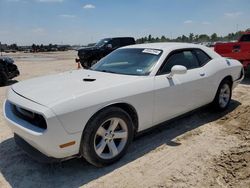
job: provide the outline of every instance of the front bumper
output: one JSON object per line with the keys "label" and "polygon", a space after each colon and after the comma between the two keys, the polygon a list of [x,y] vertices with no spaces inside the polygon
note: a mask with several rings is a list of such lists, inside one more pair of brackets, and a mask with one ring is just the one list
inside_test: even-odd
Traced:
{"label": "front bumper", "polygon": [[[81,138],[81,133],[70,134],[62,127],[61,123],[55,115],[50,109],[46,107],[24,98],[16,93],[11,89],[8,94],[8,100],[4,102],[4,110],[3,108],[4,115],[7,121],[9,126],[15,134],[22,138],[24,141],[37,150],[41,153],[49,158],[61,159],[70,157],[79,153],[80,144]],[[15,115],[12,109],[12,104],[17,105],[25,109],[38,113],[42,115],[46,121],[47,125],[47,129],[43,129],[39,128],[19,117]],[[64,148],[62,148],[59,146],[66,143],[74,141],[75,143],[74,145]]]}
{"label": "front bumper", "polygon": [[31,145],[22,138],[16,134],[14,134],[14,139],[17,145],[21,148],[32,158],[37,161],[41,163],[54,163],[62,161],[64,159],[52,158],[54,157],[49,157],[45,155]]}
{"label": "front bumper", "polygon": [[243,68],[242,68],[239,78],[233,81],[232,89],[234,89],[237,85],[241,83],[244,78],[245,73]]}

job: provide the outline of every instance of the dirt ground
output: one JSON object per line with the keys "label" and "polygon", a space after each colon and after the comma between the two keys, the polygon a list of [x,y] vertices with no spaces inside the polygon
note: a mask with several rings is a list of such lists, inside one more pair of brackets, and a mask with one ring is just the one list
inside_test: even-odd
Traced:
{"label": "dirt ground", "polygon": [[[12,132],[8,127],[2,115],[2,108],[0,108],[0,187],[47,187],[106,187],[160,187],[235,187],[250,188],[250,79],[246,79],[234,90],[233,97],[230,107],[226,112],[218,113],[207,107],[198,110],[186,117],[179,119],[155,129],[137,138],[131,146],[127,154],[117,163],[108,167],[102,168],[96,168],[90,165],[82,159],[75,159],[58,164],[49,165],[37,163],[30,158],[20,149],[15,145]],[[40,54],[28,54],[18,53],[9,55],[14,58],[21,71],[21,75],[16,79],[19,81],[42,75],[57,73],[77,68],[74,59],[76,56],[76,52],[71,51],[69,52],[46,53]],[[0,87],[0,105],[2,107],[6,91],[15,81],[11,81],[8,87]]]}

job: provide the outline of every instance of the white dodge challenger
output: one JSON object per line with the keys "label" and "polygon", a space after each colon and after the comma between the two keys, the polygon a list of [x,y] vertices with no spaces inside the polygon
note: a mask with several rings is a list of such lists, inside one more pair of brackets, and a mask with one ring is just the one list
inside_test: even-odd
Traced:
{"label": "white dodge challenger", "polygon": [[97,166],[102,166],[110,164],[121,158],[125,153],[133,138],[137,133],[198,108],[211,103],[217,111],[226,109],[230,103],[232,91],[244,77],[243,66],[236,60],[223,58],[212,50],[204,46],[180,43],[155,43],[129,46],[118,49],[102,59],[89,70],[76,70],[54,75],[46,76],[23,81],[12,86],[9,90],[4,106],[4,115],[13,131],[16,143],[35,158],[43,162],[58,161],[78,156],[82,156],[90,163]]}

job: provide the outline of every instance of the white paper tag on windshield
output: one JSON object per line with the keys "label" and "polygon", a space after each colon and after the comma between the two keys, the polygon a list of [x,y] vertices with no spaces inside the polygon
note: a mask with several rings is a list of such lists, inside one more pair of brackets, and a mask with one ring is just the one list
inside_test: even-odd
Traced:
{"label": "white paper tag on windshield", "polygon": [[161,52],[160,50],[150,49],[145,49],[141,52],[146,53],[147,53],[155,55],[159,55]]}
{"label": "white paper tag on windshield", "polygon": [[143,70],[141,69],[136,69],[137,72],[143,72]]}

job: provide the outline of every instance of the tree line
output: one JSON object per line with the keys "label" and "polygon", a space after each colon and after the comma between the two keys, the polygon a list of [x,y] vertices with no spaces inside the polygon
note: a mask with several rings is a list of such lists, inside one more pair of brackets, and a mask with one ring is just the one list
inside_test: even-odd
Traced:
{"label": "tree line", "polygon": [[[197,34],[191,33],[187,36],[185,35],[179,36],[175,38],[170,38],[164,35],[160,37],[153,37],[151,34],[147,36],[139,38],[136,41],[137,44],[143,43],[166,42],[181,42],[198,43],[207,42],[230,41],[237,40],[244,31],[240,31],[233,33],[229,33],[228,35],[224,36],[218,36],[217,32],[212,34],[213,35],[201,34]],[[67,45],[63,45],[51,44],[47,45],[39,44],[41,45],[34,44],[30,46],[18,46],[17,44],[13,44],[9,45],[0,43],[0,51],[21,51],[28,50],[32,52],[36,52],[63,51],[71,49],[75,49],[71,47],[73,46]],[[246,31],[250,31],[250,28],[249,30]]]}
{"label": "tree line", "polygon": [[153,37],[151,34],[147,36],[139,38],[136,41],[136,43],[143,43],[162,42],[194,42],[198,43],[205,42],[209,42],[226,41],[230,41],[237,40],[243,31],[239,31],[234,33],[229,33],[228,35],[224,36],[218,36],[218,34],[214,33],[211,35],[210,36],[206,34],[195,35],[194,33],[190,33],[188,36],[184,35],[172,39],[163,35],[164,36],[158,37]]}
{"label": "tree line", "polygon": [[71,46],[69,45],[61,45],[53,44],[45,45],[41,44],[41,45],[32,44],[31,49],[34,52],[43,52],[58,51],[65,51],[71,49]]}
{"label": "tree line", "polygon": [[11,44],[9,45],[5,44],[1,44],[0,42],[0,51],[9,52],[21,51],[38,52],[42,52],[59,51],[64,51],[72,49],[70,45],[63,45],[51,44],[47,45],[39,44],[41,45],[33,44],[30,46],[19,46],[16,44]]}

